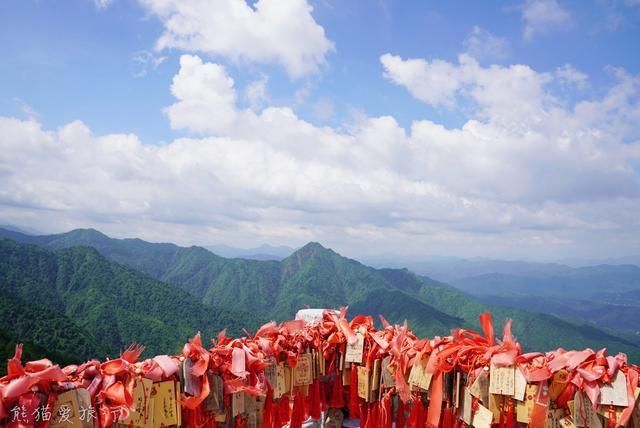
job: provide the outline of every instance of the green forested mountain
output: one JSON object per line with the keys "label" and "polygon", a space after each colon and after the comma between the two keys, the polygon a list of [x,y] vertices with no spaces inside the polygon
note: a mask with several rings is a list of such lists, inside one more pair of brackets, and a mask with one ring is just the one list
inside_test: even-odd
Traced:
{"label": "green forested mountain", "polygon": [[[79,245],[90,245],[109,258],[139,270],[160,280],[177,285],[206,305],[215,305],[235,311],[249,311],[261,317],[279,320],[290,319],[298,309],[306,307],[338,307],[349,304],[353,313],[383,314],[390,322],[402,322],[405,318],[419,335],[448,334],[451,328],[459,326],[478,329],[477,316],[488,309],[493,313],[497,332],[505,318],[514,318],[514,332],[527,349],[545,350],[561,346],[567,348],[599,347],[606,346],[612,351],[622,351],[637,357],[639,348],[632,342],[584,324],[569,322],[549,315],[484,304],[448,285],[416,275],[405,269],[374,269],[340,255],[315,243],[309,243],[281,262],[222,258],[201,247],[184,248],[169,244],[155,244],[135,239],[115,240],[93,230],[77,230],[64,234],[39,237],[25,237],[25,240],[50,248],[64,248]],[[239,315],[237,320],[246,325],[244,317]]]}
{"label": "green forested mountain", "polygon": [[70,362],[71,358],[83,360],[96,356],[107,354],[107,348],[98,343],[93,334],[82,327],[58,309],[46,306],[42,299],[29,300],[21,299],[4,288],[4,278],[0,292],[0,343],[4,343],[3,353],[13,353],[13,346],[4,342],[27,341],[36,354],[41,349],[50,349],[55,353],[48,358],[53,358],[58,350],[58,356],[63,355],[62,361]]}
{"label": "green forested mountain", "polygon": [[53,252],[29,244],[20,244],[8,239],[0,239],[0,282],[2,314],[0,328],[16,339],[28,341],[48,349],[80,358],[112,356],[134,341],[145,344],[149,355],[178,351],[189,337],[200,329],[205,337],[214,337],[223,327],[238,335],[242,326],[255,329],[258,319],[252,314],[205,306],[197,299],[178,287],[154,279],[149,276],[109,260],[90,247],[74,247]]}
{"label": "green forested mountain", "polygon": [[22,357],[23,361],[28,361],[37,360],[43,358],[47,358],[56,363],[62,365],[75,364],[84,359],[75,355],[70,355],[56,351],[56,347],[44,347],[22,339],[17,339],[15,334],[11,334],[4,330],[0,329],[0,363],[0,377],[6,375],[7,368],[5,362],[14,356],[17,343],[23,344],[23,352]]}

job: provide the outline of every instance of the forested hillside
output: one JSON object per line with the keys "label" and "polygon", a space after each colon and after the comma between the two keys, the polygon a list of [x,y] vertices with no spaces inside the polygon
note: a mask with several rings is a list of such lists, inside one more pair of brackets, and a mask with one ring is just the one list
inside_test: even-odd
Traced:
{"label": "forested hillside", "polygon": [[[497,331],[506,317],[514,319],[514,331],[526,349],[545,350],[562,346],[566,348],[603,347],[637,356],[639,348],[633,341],[584,323],[572,322],[549,315],[484,303],[446,284],[416,275],[405,269],[373,269],[315,243],[309,243],[280,262],[222,258],[201,247],[184,248],[171,244],[155,244],[136,239],[112,239],[94,230],[76,230],[65,234],[37,237],[25,236],[16,238],[52,249],[71,248],[53,253],[56,259],[72,265],[78,280],[62,279],[64,283],[94,284],[75,298],[69,297],[66,309],[73,315],[74,308],[81,306],[101,320],[112,318],[136,319],[145,326],[145,333],[137,336],[136,340],[146,342],[153,339],[154,345],[161,348],[172,342],[179,332],[187,334],[188,326],[195,330],[199,324],[222,326],[226,321],[231,328],[255,325],[256,319],[282,321],[292,318],[298,309],[306,307],[338,308],[349,304],[351,312],[385,316],[390,322],[401,322],[406,318],[417,334],[428,336],[448,334],[455,327],[478,328],[477,315],[488,310],[493,312]],[[159,304],[143,308],[151,315],[139,316],[135,304],[125,303],[121,311],[110,310],[109,295],[100,289],[115,285],[136,302],[143,297],[131,291],[140,288],[139,283],[144,283]],[[107,325],[117,325],[116,332],[104,331],[104,335],[115,334],[111,341],[117,342],[120,334],[131,340],[137,332],[124,322],[94,323],[90,325],[100,329]],[[78,250],[86,258],[108,265],[109,269],[81,269],[82,263],[70,263]],[[87,248],[77,249],[76,245],[90,245],[107,258],[143,272],[163,282],[153,281],[149,277],[109,262]],[[208,306],[224,308],[238,315],[224,317],[225,311],[217,311],[213,320],[203,314]],[[178,327],[170,334],[164,337],[164,331],[174,321]],[[60,297],[55,292],[50,298],[53,303]],[[126,276],[113,275],[125,270]],[[198,310],[186,310],[190,305]]]}
{"label": "forested hillside", "polygon": [[213,337],[222,329],[227,327],[232,334],[240,334],[242,326],[257,328],[259,318],[254,314],[207,306],[180,288],[154,279],[147,275],[109,260],[90,247],[75,247],[53,252],[32,245],[20,244],[8,239],[0,239],[0,283],[2,314],[0,326],[12,339],[31,342],[46,349],[80,358],[113,356],[134,341],[145,345],[149,355],[176,352],[196,331],[201,330],[205,337]]}

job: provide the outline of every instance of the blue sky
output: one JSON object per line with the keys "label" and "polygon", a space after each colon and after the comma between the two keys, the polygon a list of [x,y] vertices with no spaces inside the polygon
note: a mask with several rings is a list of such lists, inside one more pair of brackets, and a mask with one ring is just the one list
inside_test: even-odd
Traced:
{"label": "blue sky", "polygon": [[636,0],[526,0],[521,2],[351,1],[262,0],[254,4],[238,0],[122,0],[10,1],[0,3],[0,150],[0,175],[0,221],[52,232],[75,227],[96,227],[116,236],[132,236],[183,243],[255,246],[264,242],[294,246],[315,239],[354,256],[396,253],[536,258],[595,257],[640,253],[637,211],[640,206],[640,82],[640,3]]}

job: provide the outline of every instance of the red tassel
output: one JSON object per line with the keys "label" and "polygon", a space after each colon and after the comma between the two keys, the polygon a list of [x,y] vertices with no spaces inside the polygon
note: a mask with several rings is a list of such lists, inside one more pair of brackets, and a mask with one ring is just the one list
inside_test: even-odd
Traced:
{"label": "red tassel", "polygon": [[617,424],[616,417],[616,411],[614,407],[610,405],[608,413],[608,419],[607,428],[616,428]]}
{"label": "red tassel", "polygon": [[370,411],[368,404],[362,401],[359,405],[360,422],[360,426],[364,428],[368,428],[367,421],[368,423],[369,415],[369,409]]}
{"label": "red tassel", "polygon": [[272,428],[274,424],[273,411],[273,389],[269,386],[268,389],[263,410],[262,419],[262,426],[265,428]]}
{"label": "red tassel", "polygon": [[300,392],[296,392],[294,397],[294,401],[293,408],[291,414],[290,428],[301,428],[304,421],[304,401],[302,396]]}
{"label": "red tassel", "polygon": [[381,402],[377,401],[370,405],[369,415],[367,420],[369,428],[378,428],[383,426],[380,417],[381,417],[380,412]]}
{"label": "red tassel", "polygon": [[392,422],[393,418],[392,409],[392,400],[390,394],[385,394],[382,400],[380,411],[380,419],[382,428],[392,428]]}
{"label": "red tassel", "polygon": [[313,405],[314,407],[314,401],[318,401],[317,397],[314,397],[315,391],[312,384],[308,386],[307,396],[303,396],[304,418],[305,420],[310,417],[312,410]]}
{"label": "red tassel", "polygon": [[283,425],[289,422],[291,417],[290,410],[290,406],[289,404],[290,400],[288,395],[283,395],[280,399],[278,403],[278,407],[279,407],[278,411],[280,422]]}
{"label": "red tassel", "polygon": [[406,424],[407,428],[416,428],[417,421],[418,417],[418,405],[416,401],[413,401],[407,420]]}
{"label": "red tassel", "polygon": [[192,410],[183,407],[182,410],[182,418],[184,426],[204,426],[205,420],[202,406]]}
{"label": "red tassel", "polygon": [[357,368],[354,363],[351,365],[350,382],[349,407],[349,415],[351,419],[356,419],[360,417],[359,412],[359,401],[357,391],[358,383],[357,372]]}
{"label": "red tassel", "polygon": [[340,373],[337,373],[334,377],[332,387],[329,398],[327,401],[327,406],[333,408],[341,408],[345,407],[344,390],[342,383],[342,377]]}
{"label": "red tassel", "polygon": [[506,424],[506,428],[515,428],[515,407],[513,401],[514,400],[510,397],[508,398],[507,409]]}
{"label": "red tassel", "polygon": [[[418,411],[418,415],[417,426],[419,428],[424,428],[427,421],[427,409],[424,405],[421,399],[419,402],[420,403]],[[438,428],[433,426],[432,426],[429,428]]]}
{"label": "red tassel", "polygon": [[245,418],[243,418],[239,415],[237,415],[235,419],[235,421],[234,428],[247,428],[248,420]]}
{"label": "red tassel", "polygon": [[274,403],[274,408],[272,420],[272,426],[265,426],[262,428],[281,428],[286,423],[281,420],[279,408],[278,403]]}
{"label": "red tassel", "polygon": [[425,416],[425,411],[424,406],[420,397],[415,397],[411,411],[407,420],[407,428],[424,428],[426,420]]}
{"label": "red tassel", "polygon": [[453,428],[454,417],[449,401],[447,401],[442,420],[442,428]]}
{"label": "red tassel", "polygon": [[321,412],[326,412],[328,407],[327,402],[327,382],[321,382],[318,380],[319,397],[320,401],[320,408]]}
{"label": "red tassel", "polygon": [[307,410],[308,416],[315,420],[319,420],[321,417],[321,398],[320,383],[319,379],[315,379],[313,384],[310,386],[309,399],[309,405]]}
{"label": "red tassel", "polygon": [[406,424],[405,413],[405,405],[403,401],[398,397],[398,402],[396,420],[396,428],[405,428]]}

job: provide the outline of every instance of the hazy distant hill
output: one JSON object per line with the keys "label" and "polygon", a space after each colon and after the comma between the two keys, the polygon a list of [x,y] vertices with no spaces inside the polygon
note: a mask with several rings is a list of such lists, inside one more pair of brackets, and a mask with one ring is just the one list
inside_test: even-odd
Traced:
{"label": "hazy distant hill", "polygon": [[454,257],[429,257],[417,259],[408,258],[396,259],[388,257],[371,259],[370,263],[375,266],[382,267],[405,267],[421,275],[427,275],[432,278],[450,283],[464,278],[496,273],[510,275],[520,275],[541,276],[569,271],[572,267],[562,264],[507,260],[500,260],[477,258],[469,259]]}
{"label": "hazy distant hill", "polygon": [[497,260],[479,258],[467,259],[452,257],[429,257],[421,259],[397,260],[392,258],[371,260],[375,265],[406,266],[418,273],[442,280],[485,303],[550,314],[565,319],[587,322],[597,327],[615,331],[635,341],[640,341],[640,325],[638,316],[640,304],[640,257],[631,256],[600,261],[598,265],[588,266],[586,260],[567,260],[566,264]]}
{"label": "hazy distant hill", "polygon": [[392,322],[400,322],[406,318],[419,335],[448,334],[451,328],[456,326],[477,328],[477,315],[486,310],[491,310],[495,316],[496,330],[500,330],[503,318],[510,317],[514,319],[515,332],[528,349],[544,350],[560,346],[574,348],[607,346],[612,350],[619,350],[638,355],[639,348],[631,342],[588,325],[564,321],[553,316],[484,304],[449,285],[416,275],[405,269],[374,269],[340,255],[315,243],[309,243],[280,262],[222,258],[201,247],[179,247],[172,244],[155,244],[135,239],[112,239],[94,230],[76,230],[65,234],[37,237],[23,236],[25,240],[50,248],[72,247],[76,245],[91,245],[106,257],[144,272],[159,279],[179,286],[206,305],[217,305],[234,311],[247,310],[260,317],[281,320],[290,319],[297,309],[305,307],[337,307],[348,304],[354,313],[382,314]]}
{"label": "hazy distant hill", "polygon": [[529,275],[525,274],[511,275],[495,273],[465,278],[451,282],[457,287],[471,294],[479,296],[493,295],[506,296],[518,296],[543,295],[548,297],[569,298],[576,300],[599,300],[605,302],[609,299],[614,299],[619,294],[640,290],[640,267],[633,265],[601,265],[592,267],[572,268],[560,273],[541,275]]}
{"label": "hazy distant hill", "polygon": [[224,245],[216,245],[204,247],[207,249],[218,255],[229,258],[240,258],[258,260],[281,260],[292,254],[295,250],[294,248],[283,246],[273,246],[264,244],[258,247],[245,249],[232,247]]}
{"label": "hazy distant hill", "polygon": [[539,311],[564,317],[590,321],[595,325],[640,337],[640,267],[633,265],[600,265],[591,267],[572,268],[560,273],[544,275],[508,275],[495,273],[459,279],[453,282],[455,286],[485,302],[511,306],[523,309]]}

